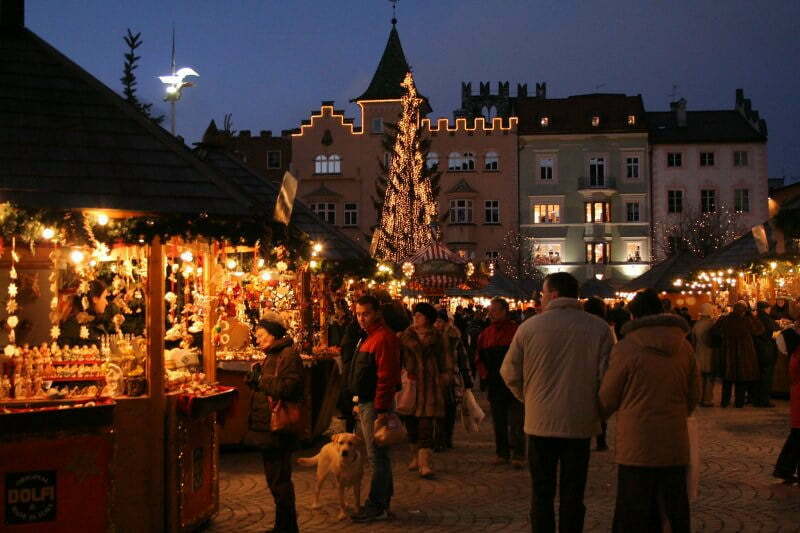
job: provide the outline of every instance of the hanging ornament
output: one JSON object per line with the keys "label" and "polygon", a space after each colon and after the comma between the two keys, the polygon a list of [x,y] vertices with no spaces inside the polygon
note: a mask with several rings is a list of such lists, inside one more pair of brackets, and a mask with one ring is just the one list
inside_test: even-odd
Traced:
{"label": "hanging ornament", "polygon": [[10,299],[9,299],[6,305],[6,310],[10,315],[14,314],[17,311],[18,307],[16,300]]}
{"label": "hanging ornament", "polygon": [[50,334],[51,338],[55,340],[59,338],[61,333],[60,327],[56,325],[53,325],[50,330]]}
{"label": "hanging ornament", "polygon": [[8,293],[11,298],[15,298],[17,296],[18,290],[17,286],[15,283],[11,282],[8,287]]}
{"label": "hanging ornament", "polygon": [[87,326],[81,326],[80,329],[79,335],[81,339],[88,339],[90,335],[89,330]]}

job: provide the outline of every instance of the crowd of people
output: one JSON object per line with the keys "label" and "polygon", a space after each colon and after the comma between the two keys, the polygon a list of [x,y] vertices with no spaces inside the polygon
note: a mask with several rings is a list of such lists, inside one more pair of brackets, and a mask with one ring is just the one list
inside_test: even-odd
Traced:
{"label": "crowd of people", "polygon": [[[696,322],[684,309],[674,309],[653,290],[642,290],[626,305],[619,303],[609,307],[599,298],[579,299],[577,279],[566,273],[553,273],[545,279],[538,307],[512,313],[506,300],[495,298],[488,307],[460,307],[452,317],[446,309],[421,302],[408,309],[385,293],[361,296],[351,307],[340,301],[328,339],[340,346],[344,386],[338,404],[347,431],[361,433],[372,468],[369,492],[364,505],[351,519],[360,524],[388,519],[394,490],[390,447],[376,445],[372,435],[393,416],[400,413],[412,451],[408,468],[427,480],[435,476],[435,452],[452,448],[456,414],[463,395],[475,386],[486,392],[494,431],[495,453],[490,463],[520,469],[528,466],[532,481],[531,530],[540,532],[582,530],[586,510],[584,501],[592,439],[597,438],[597,450],[606,450],[606,420],[616,415],[615,461],[618,465],[617,499],[612,527],[614,531],[661,531],[664,523],[675,533],[692,530],[687,480],[691,449],[687,421],[697,406],[713,406],[715,382],[721,381],[721,407],[751,405],[768,408],[778,351],[790,355],[792,428],[774,472],[787,483],[798,482],[800,458],[800,319],[773,339],[778,327],[774,307],[761,301],[754,312],[742,301],[720,316],[710,304],[701,305]],[[302,396],[302,380],[297,378],[299,360],[284,329],[266,321],[257,330],[257,340],[269,357],[251,380],[255,391],[250,429],[261,438],[266,478],[276,502],[276,531],[298,532],[291,473],[291,454],[297,440],[269,435],[267,398],[290,400]],[[406,387],[402,410],[397,399]],[[559,509],[556,515],[554,500],[558,489]]]}

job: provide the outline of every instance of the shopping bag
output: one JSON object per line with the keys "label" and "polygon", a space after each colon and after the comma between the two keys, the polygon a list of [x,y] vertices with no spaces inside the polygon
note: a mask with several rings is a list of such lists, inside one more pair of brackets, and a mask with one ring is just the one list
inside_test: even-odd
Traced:
{"label": "shopping bag", "polygon": [[407,440],[407,432],[396,413],[390,413],[382,420],[376,420],[375,424],[374,437],[373,435],[375,445],[383,447],[388,447],[403,443]]}
{"label": "shopping bag", "polygon": [[696,499],[699,491],[700,459],[698,419],[694,416],[687,417],[687,425],[689,445],[690,461],[687,471],[687,489],[689,500],[692,501]]}
{"label": "shopping bag", "polygon": [[464,392],[462,407],[462,422],[466,431],[470,433],[478,432],[480,424],[485,417],[483,410],[479,406],[471,389],[466,389]]}
{"label": "shopping bag", "polygon": [[300,436],[303,432],[303,419],[300,404],[282,400],[270,401],[271,407],[270,431],[280,433],[286,433]]}
{"label": "shopping bag", "polygon": [[417,390],[416,385],[416,380],[409,378],[407,372],[403,369],[401,377],[401,390],[395,395],[396,408],[396,412],[405,416],[411,415],[414,413],[416,406],[416,394]]}

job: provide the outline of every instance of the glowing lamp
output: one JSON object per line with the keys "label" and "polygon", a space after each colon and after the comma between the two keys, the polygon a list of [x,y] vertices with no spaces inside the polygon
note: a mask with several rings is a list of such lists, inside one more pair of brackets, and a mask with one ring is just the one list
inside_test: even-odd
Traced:
{"label": "glowing lamp", "polygon": [[602,281],[604,277],[604,274],[602,273],[597,273],[596,275],[595,273],[595,277],[598,281]]}
{"label": "glowing lamp", "polygon": [[271,280],[272,276],[270,272],[267,270],[265,270],[260,273],[260,279],[264,281],[268,281]]}
{"label": "glowing lamp", "polygon": [[109,219],[108,215],[104,213],[101,213],[97,215],[97,222],[99,225],[104,226],[108,224],[109,220]]}
{"label": "glowing lamp", "polygon": [[309,265],[312,269],[316,269],[319,268],[319,262],[316,260],[311,260],[309,264]]}
{"label": "glowing lamp", "polygon": [[183,252],[182,252],[180,256],[181,260],[188,263],[193,261],[193,255],[191,251],[187,250]]}
{"label": "glowing lamp", "polygon": [[317,253],[319,253],[322,251],[323,247],[321,243],[314,243],[313,247],[313,251]]}
{"label": "glowing lamp", "polygon": [[84,261],[85,256],[83,252],[79,250],[73,250],[70,254],[70,259],[73,263],[78,264]]}
{"label": "glowing lamp", "polygon": [[769,267],[770,265],[771,270],[775,270],[777,267],[777,262],[773,262],[775,261],[771,262],[770,261]]}
{"label": "glowing lamp", "polygon": [[47,240],[48,240],[52,239],[55,235],[55,231],[52,227],[47,227],[43,229],[42,233],[42,237]]}
{"label": "glowing lamp", "polygon": [[237,262],[233,259],[228,259],[226,263],[226,267],[231,270],[234,270],[237,266]]}

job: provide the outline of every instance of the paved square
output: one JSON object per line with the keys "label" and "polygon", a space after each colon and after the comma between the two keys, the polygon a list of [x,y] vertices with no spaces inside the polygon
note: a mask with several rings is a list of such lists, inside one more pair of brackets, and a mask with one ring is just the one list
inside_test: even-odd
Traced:
{"label": "paved square", "polygon": [[[454,450],[435,455],[436,480],[425,481],[405,469],[410,454],[404,446],[393,452],[395,487],[392,509],[395,516],[391,521],[365,525],[337,521],[336,493],[331,480],[322,493],[323,508],[315,511],[310,508],[315,476],[313,468],[296,468],[293,477],[297,492],[300,529],[304,532],[340,531],[366,532],[433,531],[439,532],[488,531],[526,532],[530,493],[530,481],[528,472],[488,465],[494,450],[489,419],[479,434],[471,435],[458,428]],[[701,408],[699,412],[702,467],[699,498],[692,505],[693,527],[695,531],[800,531],[800,487],[783,487],[771,477],[772,468],[789,429],[788,402],[778,400],[776,409]],[[250,452],[221,454],[220,512],[209,528],[214,532],[264,531],[273,524],[273,502],[266,487],[259,454]],[[613,461],[613,418],[609,430],[611,451],[592,454],[586,497],[587,512],[586,531],[610,531],[615,496],[616,470]],[[365,475],[364,494],[368,491],[369,472]]]}

